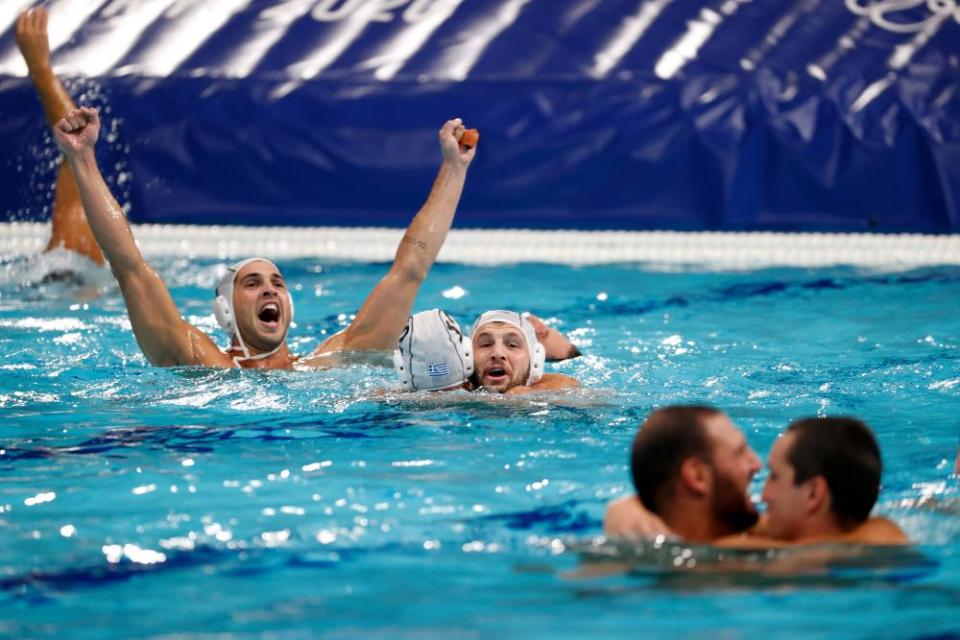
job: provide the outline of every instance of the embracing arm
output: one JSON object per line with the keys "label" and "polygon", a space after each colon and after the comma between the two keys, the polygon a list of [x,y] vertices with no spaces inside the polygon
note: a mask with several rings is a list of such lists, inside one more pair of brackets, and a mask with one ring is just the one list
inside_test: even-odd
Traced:
{"label": "embracing arm", "polygon": [[72,168],[91,230],[109,262],[124,297],[135,336],[144,354],[152,364],[163,366],[194,364],[222,364],[229,367],[229,360],[205,334],[183,321],[163,281],[144,259],[135,243],[124,213],[104,182],[94,156],[94,147],[99,131],[99,116],[94,108],[82,108],[71,111],[53,127],[54,136]]}
{"label": "embracing arm", "polygon": [[459,118],[445,122],[439,133],[443,160],[427,200],[409,226],[398,247],[393,264],[387,274],[374,288],[347,329],[324,342],[317,350],[317,355],[337,350],[393,350],[408,318],[418,291],[434,262],[450,229],[464,185],[467,169],[475,153],[475,148],[465,148],[458,143],[464,129]]}
{"label": "embracing arm", "polygon": [[627,538],[652,538],[663,535],[672,537],[676,535],[665,523],[662,519],[645,508],[636,495],[628,495],[612,501],[608,504],[604,517],[603,527],[606,537]]}
{"label": "embracing arm", "polygon": [[521,394],[544,391],[555,391],[559,390],[579,388],[580,384],[577,380],[569,376],[563,374],[551,373],[545,373],[539,381],[531,385],[521,385],[508,389],[504,394]]}
{"label": "embracing arm", "polygon": [[898,546],[910,544],[910,540],[897,524],[885,517],[879,516],[870,518],[850,531],[832,536],[823,535],[800,538],[793,540],[783,540],[769,537],[761,531],[754,529],[747,533],[723,537],[713,542],[717,546],[722,547],[746,549],[773,548],[831,543],[844,543],[883,546]]}
{"label": "embracing arm", "polygon": [[541,319],[532,314],[528,313],[527,318],[535,329],[538,341],[544,346],[547,361],[560,361],[578,357],[582,354],[577,347],[565,336],[555,329],[546,325]]}

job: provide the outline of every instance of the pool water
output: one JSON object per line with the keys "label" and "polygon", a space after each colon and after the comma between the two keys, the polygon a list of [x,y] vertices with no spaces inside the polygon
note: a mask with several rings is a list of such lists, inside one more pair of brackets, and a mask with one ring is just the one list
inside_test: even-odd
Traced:
{"label": "pool water", "polygon": [[[344,369],[314,372],[264,372],[150,368],[136,347],[119,293],[105,274],[87,273],[87,283],[37,282],[45,261],[6,258],[0,269],[0,637],[542,638],[701,637],[958,637],[960,631],[960,494],[952,471],[960,434],[960,269],[953,267],[875,274],[847,268],[720,273],[656,270],[637,265],[586,267],[531,265],[486,268],[437,264],[423,288],[415,309],[445,307],[464,324],[491,307],[530,309],[572,336],[586,356],[551,367],[580,379],[585,390],[553,399],[395,393],[392,371],[375,358]],[[787,422],[806,415],[854,414],[874,427],[885,457],[884,483],[877,511],[898,521],[918,545],[907,553],[858,552],[843,562],[747,555],[725,557],[708,548],[645,545],[614,552],[598,542],[605,502],[629,491],[628,449],[637,426],[653,407],[675,402],[706,402],[727,410],[762,457]],[[293,349],[302,354],[345,325],[387,265],[281,261],[297,303],[297,325],[291,332]],[[211,313],[212,288],[224,266],[216,261],[171,258],[155,261],[186,318],[224,342]],[[591,561],[611,555],[631,559],[622,570],[593,572]],[[750,489],[759,500],[763,472]]]}

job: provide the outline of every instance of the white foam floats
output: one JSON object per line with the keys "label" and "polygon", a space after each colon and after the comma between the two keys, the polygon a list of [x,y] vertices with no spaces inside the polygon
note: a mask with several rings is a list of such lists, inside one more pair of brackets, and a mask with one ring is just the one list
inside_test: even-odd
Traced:
{"label": "white foam floats", "polygon": [[[844,265],[874,268],[909,268],[927,265],[960,265],[960,235],[739,232],[516,230],[455,229],[451,231],[438,260],[453,263],[490,265],[533,262],[578,265],[620,263],[646,263],[665,266],[695,266],[713,269],[751,269],[780,266],[805,267]],[[261,254],[275,259],[306,258],[368,262],[391,261],[404,230],[397,228],[200,226],[194,225],[133,225],[133,232],[144,255],[231,259]],[[46,244],[50,227],[43,223],[1,223],[0,228],[0,257],[39,253]]]}

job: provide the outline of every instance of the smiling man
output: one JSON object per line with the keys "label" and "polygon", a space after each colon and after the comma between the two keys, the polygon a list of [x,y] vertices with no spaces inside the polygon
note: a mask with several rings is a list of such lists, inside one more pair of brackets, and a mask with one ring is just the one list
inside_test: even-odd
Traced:
{"label": "smiling man", "polygon": [[500,393],[519,394],[534,391],[555,390],[579,387],[578,381],[566,375],[544,373],[544,366],[547,356],[545,348],[538,339],[537,330],[528,318],[518,312],[502,310],[493,310],[483,313],[474,323],[470,333],[473,350],[474,371],[472,379],[473,387]]}
{"label": "smiling man", "polygon": [[631,453],[631,473],[637,494],[614,502],[608,508],[603,527],[608,535],[629,537],[672,533],[690,542],[709,543],[721,537],[744,531],[756,523],[759,516],[747,493],[751,480],[761,467],[759,458],[727,416],[713,407],[695,406],[667,406],[652,413],[643,424],[635,437]]}
{"label": "smiling man", "polygon": [[[898,544],[906,541],[901,532],[890,530],[879,540],[868,539],[859,528],[865,526],[879,494],[882,466],[879,447],[872,433],[865,423],[850,417],[803,419],[792,423],[774,444],[768,459],[769,472],[762,495],[766,510],[762,525],[748,535],[718,541],[731,546],[773,546],[777,543],[810,543],[848,540],[886,544]],[[884,530],[883,518],[867,526],[874,536]]]}
{"label": "smiling man", "polygon": [[72,110],[53,127],[53,133],[73,172],[91,229],[121,287],[137,342],[150,362],[159,366],[195,365],[217,367],[291,368],[328,366],[330,353],[348,350],[392,350],[406,322],[418,289],[432,266],[451,225],[476,147],[467,148],[459,144],[464,128],[460,119],[448,120],[438,132],[443,159],[431,193],[403,236],[390,271],[373,289],[347,328],[324,341],[310,356],[299,358],[288,351],[286,337],[293,315],[293,303],[282,275],[273,263],[263,258],[248,259],[232,266],[216,288],[214,312],[219,323],[231,336],[231,346],[224,352],[207,335],[182,319],[164,282],[143,257],[135,243],[125,215],[105,184],[93,153],[101,126],[96,109],[83,108]]}

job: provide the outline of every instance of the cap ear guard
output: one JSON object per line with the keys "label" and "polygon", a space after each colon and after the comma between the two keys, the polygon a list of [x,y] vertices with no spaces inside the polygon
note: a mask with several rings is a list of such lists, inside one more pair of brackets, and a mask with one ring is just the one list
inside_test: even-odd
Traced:
{"label": "cap ear guard", "polygon": [[[532,337],[533,345],[530,351],[530,369],[524,385],[530,385],[534,384],[542,379],[544,372],[544,367],[546,358],[545,349],[541,343],[536,339],[535,330]],[[529,345],[531,339],[530,335],[525,335]],[[527,320],[527,326],[531,326]]]}
{"label": "cap ear guard", "polygon": [[414,391],[412,375],[410,371],[410,356],[409,349],[406,350],[406,358],[403,347],[407,337],[412,330],[413,320],[412,315],[408,320],[398,340],[398,348],[393,351],[393,362],[396,373],[401,386],[404,391]]}
{"label": "cap ear guard", "polygon": [[455,340],[459,341],[461,356],[465,379],[470,378],[474,371],[474,365],[472,349],[472,341],[469,336],[465,335],[462,331],[459,324],[446,311],[438,310],[438,314],[444,322],[451,336],[456,336]]}
{"label": "cap ear guard", "polygon": [[224,295],[216,295],[213,307],[215,317],[218,324],[221,328],[231,335],[233,335],[235,328],[235,321],[233,313],[232,306]]}

